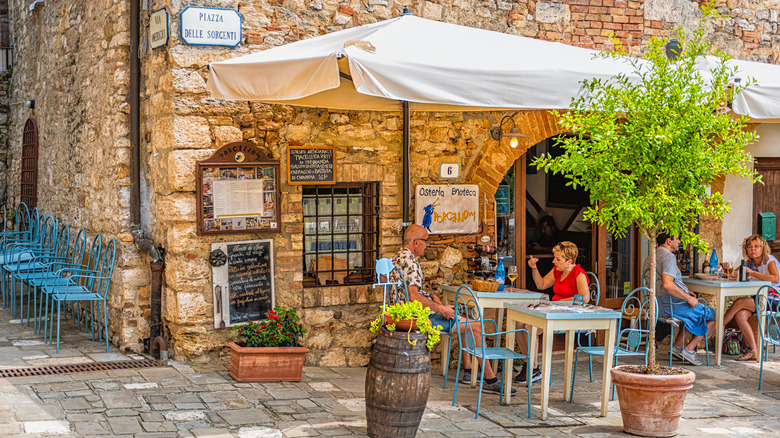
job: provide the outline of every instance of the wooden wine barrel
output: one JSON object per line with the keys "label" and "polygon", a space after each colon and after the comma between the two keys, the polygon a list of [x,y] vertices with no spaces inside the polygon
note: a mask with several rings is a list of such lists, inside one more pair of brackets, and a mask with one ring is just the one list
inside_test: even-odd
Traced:
{"label": "wooden wine barrel", "polygon": [[[425,335],[417,332],[412,333],[389,331],[383,327],[374,346],[366,376],[365,392],[366,404],[367,434],[374,438],[395,437],[415,437],[429,396],[431,377],[430,351],[425,348]],[[407,336],[418,342],[414,347],[408,343]]]}

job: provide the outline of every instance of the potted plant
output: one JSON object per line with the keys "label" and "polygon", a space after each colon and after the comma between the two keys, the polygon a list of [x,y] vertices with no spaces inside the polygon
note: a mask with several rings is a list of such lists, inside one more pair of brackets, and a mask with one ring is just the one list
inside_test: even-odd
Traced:
{"label": "potted plant", "polygon": [[382,312],[371,324],[370,330],[379,335],[373,349],[366,377],[365,389],[367,428],[367,435],[374,437],[403,436],[415,436],[426,405],[430,387],[431,373],[430,350],[439,342],[441,326],[433,327],[429,319],[430,310],[417,301],[408,301],[384,307]]}
{"label": "potted plant", "polygon": [[305,355],[309,350],[298,345],[299,339],[307,330],[302,327],[296,310],[277,306],[273,310],[269,310],[266,314],[266,319],[255,322],[250,321],[242,325],[235,326],[231,329],[238,333],[239,343],[230,342],[229,346],[231,350],[230,367],[230,376],[239,382],[276,381],[300,381]]}
{"label": "potted plant", "polygon": [[[746,128],[747,118],[730,115],[727,106],[733,96],[750,84],[730,82],[735,70],[725,64],[728,54],[713,50],[707,39],[703,20],[714,14],[714,2],[703,6],[704,17],[689,39],[681,29],[676,32],[677,46],[664,39],[651,39],[642,60],[630,57],[614,37],[617,50],[601,55],[619,57],[634,65],[634,78],[622,74],[606,81],[596,79],[583,81],[585,94],[573,100],[572,111],[555,113],[561,126],[575,135],[559,141],[565,153],[558,157],[542,156],[534,162],[538,168],[565,175],[574,187],[581,186],[589,192],[592,206],[585,212],[585,219],[607,228],[613,235],[624,236],[632,224],[653,244],[659,232],[681,236],[684,243],[706,249],[707,245],[693,229],[702,215],[721,219],[729,206],[720,193],[709,188],[728,174],[759,180],[749,165],[753,160],[744,147],[755,139],[756,134]],[[670,436],[675,434],[687,389],[691,387],[696,375],[686,369],[661,367],[656,363],[654,318],[649,319],[648,366],[615,367],[611,373],[617,387],[625,431],[650,436]],[[655,313],[656,275],[650,275],[650,315]],[[717,62],[706,72],[700,66],[703,56],[712,54]],[[656,272],[656,259],[652,255],[650,272]]]}
{"label": "potted plant", "polygon": [[419,301],[408,301],[403,303],[399,303],[387,306],[371,324],[370,331],[377,334],[383,326],[390,331],[400,330],[408,333],[407,340],[412,345],[416,345],[417,340],[411,338],[411,332],[414,330],[418,331],[425,336],[426,341],[425,345],[429,351],[440,341],[440,326],[433,327],[429,319],[430,313],[430,308],[424,307]]}

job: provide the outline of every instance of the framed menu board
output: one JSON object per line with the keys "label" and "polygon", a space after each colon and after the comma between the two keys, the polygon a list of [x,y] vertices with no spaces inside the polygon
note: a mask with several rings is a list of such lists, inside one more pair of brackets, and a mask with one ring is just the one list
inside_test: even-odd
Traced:
{"label": "framed menu board", "polygon": [[222,146],[210,157],[205,160],[197,162],[196,174],[198,217],[198,235],[274,232],[280,231],[279,190],[279,161],[270,159],[258,148],[250,142],[234,142]]}

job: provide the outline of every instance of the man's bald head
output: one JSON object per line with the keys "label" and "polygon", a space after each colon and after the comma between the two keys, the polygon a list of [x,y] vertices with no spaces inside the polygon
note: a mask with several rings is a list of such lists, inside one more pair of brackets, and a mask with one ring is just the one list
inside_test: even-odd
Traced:
{"label": "man's bald head", "polygon": [[417,239],[427,239],[428,235],[427,230],[423,227],[416,224],[411,224],[406,230],[404,234],[404,246],[409,246]]}

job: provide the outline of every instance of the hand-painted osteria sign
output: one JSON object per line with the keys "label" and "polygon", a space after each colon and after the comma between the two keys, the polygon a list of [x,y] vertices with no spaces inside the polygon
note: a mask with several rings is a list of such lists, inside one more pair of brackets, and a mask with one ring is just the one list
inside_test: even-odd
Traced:
{"label": "hand-painted osteria sign", "polygon": [[415,189],[415,223],[426,228],[430,234],[469,234],[478,232],[479,216],[479,189],[477,185],[418,185]]}

